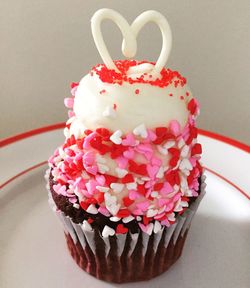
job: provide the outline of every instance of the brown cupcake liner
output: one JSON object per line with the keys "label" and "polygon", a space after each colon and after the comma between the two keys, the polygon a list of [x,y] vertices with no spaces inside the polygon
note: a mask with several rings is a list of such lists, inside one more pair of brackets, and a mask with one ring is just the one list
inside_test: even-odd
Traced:
{"label": "brown cupcake liner", "polygon": [[163,273],[180,257],[192,219],[205,193],[205,183],[201,183],[201,193],[182,215],[178,215],[174,224],[169,227],[164,227],[157,233],[148,234],[142,231],[133,234],[129,232],[125,234],[118,234],[104,238],[101,233],[97,228],[93,229],[88,225],[78,224],[74,223],[71,218],[67,216],[61,211],[55,208],[55,204],[50,196],[50,203],[63,225],[68,248],[72,256],[78,265],[85,271],[99,279],[111,282],[121,283],[135,281],[147,280]]}

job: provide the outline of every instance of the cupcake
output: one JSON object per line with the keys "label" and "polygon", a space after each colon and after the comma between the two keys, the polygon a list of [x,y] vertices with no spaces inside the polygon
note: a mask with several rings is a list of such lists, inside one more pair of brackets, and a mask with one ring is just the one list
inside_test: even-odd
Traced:
{"label": "cupcake", "polygon": [[[104,63],[96,65],[79,83],[72,83],[71,97],[65,99],[65,104],[69,109],[69,118],[64,129],[65,141],[54,153],[49,160],[48,181],[49,202],[55,213],[62,223],[68,248],[76,263],[84,270],[97,278],[107,281],[120,283],[133,281],[148,280],[164,272],[180,257],[192,219],[204,194],[204,182],[203,169],[200,163],[202,147],[197,141],[196,119],[199,113],[199,106],[186,83],[186,79],[179,73],[164,67],[171,49],[172,37],[167,20],[157,11],[147,11],[138,16],[131,25],[118,13],[109,9],[101,9],[94,14],[91,23],[93,38]],[[134,59],[136,52],[136,37],[142,27],[151,20],[160,27],[163,39],[162,49],[157,62],[139,61]],[[123,35],[122,49],[124,56],[131,59],[113,61],[105,45],[100,28],[102,20],[107,18],[115,21]]]}

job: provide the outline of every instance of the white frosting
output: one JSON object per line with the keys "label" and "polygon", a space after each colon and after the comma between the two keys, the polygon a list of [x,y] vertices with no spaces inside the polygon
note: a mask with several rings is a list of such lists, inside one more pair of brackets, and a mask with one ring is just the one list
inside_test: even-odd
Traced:
{"label": "white frosting", "polygon": [[[97,48],[104,62],[109,69],[113,69],[119,72],[110,55],[104,42],[101,30],[101,24],[104,19],[109,19],[116,23],[120,29],[123,35],[122,51],[124,56],[128,58],[135,57],[137,50],[137,44],[136,40],[137,36],[140,31],[147,23],[152,22],[159,26],[162,36],[162,47],[161,52],[155,66],[151,67],[150,68],[152,76],[158,76],[161,70],[162,70],[166,63],[170,53],[172,45],[172,35],[170,27],[167,20],[163,15],[156,11],[152,10],[146,11],[139,15],[134,21],[131,26],[128,23],[121,14],[111,9],[99,9],[94,15],[91,20],[91,24],[92,34]],[[133,67],[134,72],[137,67]],[[142,72],[146,72],[145,70]]]}
{"label": "white frosting", "polygon": [[[186,107],[187,103],[192,97],[191,91],[187,85],[175,87],[171,84],[164,88],[142,83],[130,84],[125,81],[122,85],[105,83],[101,81],[97,75],[90,76],[90,73],[81,80],[75,95],[74,107],[75,117],[72,121],[70,129],[70,135],[74,134],[76,137],[81,136],[85,129],[95,129],[99,127],[104,127],[113,131],[120,130],[124,133],[131,132],[143,122],[147,128],[153,128],[161,126],[167,126],[172,119],[178,120],[183,128],[187,121],[189,113]],[[115,103],[117,106],[114,115],[108,116],[104,113],[108,107],[112,110]],[[134,93],[136,89],[139,89],[139,94]],[[180,100],[180,96],[184,96],[184,100]],[[185,96],[187,91],[190,96]],[[168,95],[173,93],[173,97]],[[100,94],[103,89],[105,92]]]}

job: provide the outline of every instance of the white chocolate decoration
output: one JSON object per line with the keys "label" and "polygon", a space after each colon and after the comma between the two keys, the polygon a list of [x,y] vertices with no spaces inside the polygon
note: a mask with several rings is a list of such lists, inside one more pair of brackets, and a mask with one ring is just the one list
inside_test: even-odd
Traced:
{"label": "white chocolate decoration", "polygon": [[[140,73],[149,72],[148,68],[150,68],[150,74],[154,77],[159,76],[160,72],[165,66],[171,50],[172,44],[172,35],[170,27],[167,20],[163,15],[156,11],[152,10],[146,11],[139,15],[134,21],[131,26],[128,23],[121,14],[111,9],[99,9],[94,15],[91,20],[91,24],[92,34],[98,51],[101,57],[105,64],[109,69],[113,69],[118,72],[119,72],[110,55],[104,42],[100,27],[103,19],[109,19],[116,23],[120,29],[123,35],[122,51],[124,56],[128,58],[135,57],[137,50],[137,44],[136,40],[137,36],[140,31],[146,24],[150,22],[154,22],[160,29],[162,36],[162,47],[160,55],[154,67],[147,64],[147,69],[143,70],[139,66],[137,71],[142,72]],[[133,67],[133,72],[135,73],[137,67]]]}

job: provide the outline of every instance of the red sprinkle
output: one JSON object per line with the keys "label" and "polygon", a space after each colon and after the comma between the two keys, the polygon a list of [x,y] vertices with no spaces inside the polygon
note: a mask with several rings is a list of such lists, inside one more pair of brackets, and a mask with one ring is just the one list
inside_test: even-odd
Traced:
{"label": "red sprinkle", "polygon": [[131,183],[134,182],[134,178],[133,178],[132,174],[128,174],[122,178],[121,181],[123,184]]}
{"label": "red sprinkle", "polygon": [[134,204],[134,200],[132,200],[128,197],[124,197],[123,200],[124,205],[127,207],[131,205],[133,202]]}
{"label": "red sprinkle", "polygon": [[191,152],[191,156],[198,154],[201,154],[202,152],[202,148],[201,144],[197,143],[192,147]]}
{"label": "red sprinkle", "polygon": [[145,83],[162,88],[166,87],[171,84],[174,84],[176,88],[179,84],[182,88],[186,83],[186,79],[180,75],[177,71],[171,71],[173,70],[163,68],[161,72],[161,77],[153,80],[151,75],[150,75],[144,79],[145,74],[140,76],[134,79],[129,77],[126,72],[130,69],[128,68],[145,63],[156,64],[153,62],[144,61],[128,60],[119,60],[114,62],[120,72],[116,72],[115,70],[109,69],[103,64],[99,64],[92,69],[91,73],[94,72],[98,75],[101,81],[112,84],[117,84],[122,85],[124,81],[131,84],[138,83]]}
{"label": "red sprinkle", "polygon": [[103,94],[107,91],[104,89],[102,90],[98,93]]}
{"label": "red sprinkle", "polygon": [[120,209],[117,214],[116,216],[120,218],[124,218],[129,216],[130,215],[131,215],[130,211],[127,209]]}
{"label": "red sprinkle", "polygon": [[79,85],[79,83],[74,82],[73,81],[70,85],[72,89],[75,87]]}
{"label": "red sprinkle", "polygon": [[91,218],[88,218],[87,221],[89,224],[93,223],[95,221]]}
{"label": "red sprinkle", "polygon": [[116,110],[117,108],[117,104],[114,103],[113,105],[113,109]]}
{"label": "red sprinkle", "polygon": [[162,183],[156,183],[154,186],[154,190],[157,191],[161,190],[162,189],[164,184]]}
{"label": "red sprinkle", "polygon": [[81,201],[80,204],[81,208],[86,211],[88,209],[89,205],[90,204],[85,203],[87,202]]}
{"label": "red sprinkle", "polygon": [[140,91],[141,90],[137,89],[135,90],[135,94],[137,94],[138,95]]}
{"label": "red sprinkle", "polygon": [[116,229],[116,233],[119,234],[124,234],[128,232],[128,228],[127,228],[122,224],[118,224]]}

